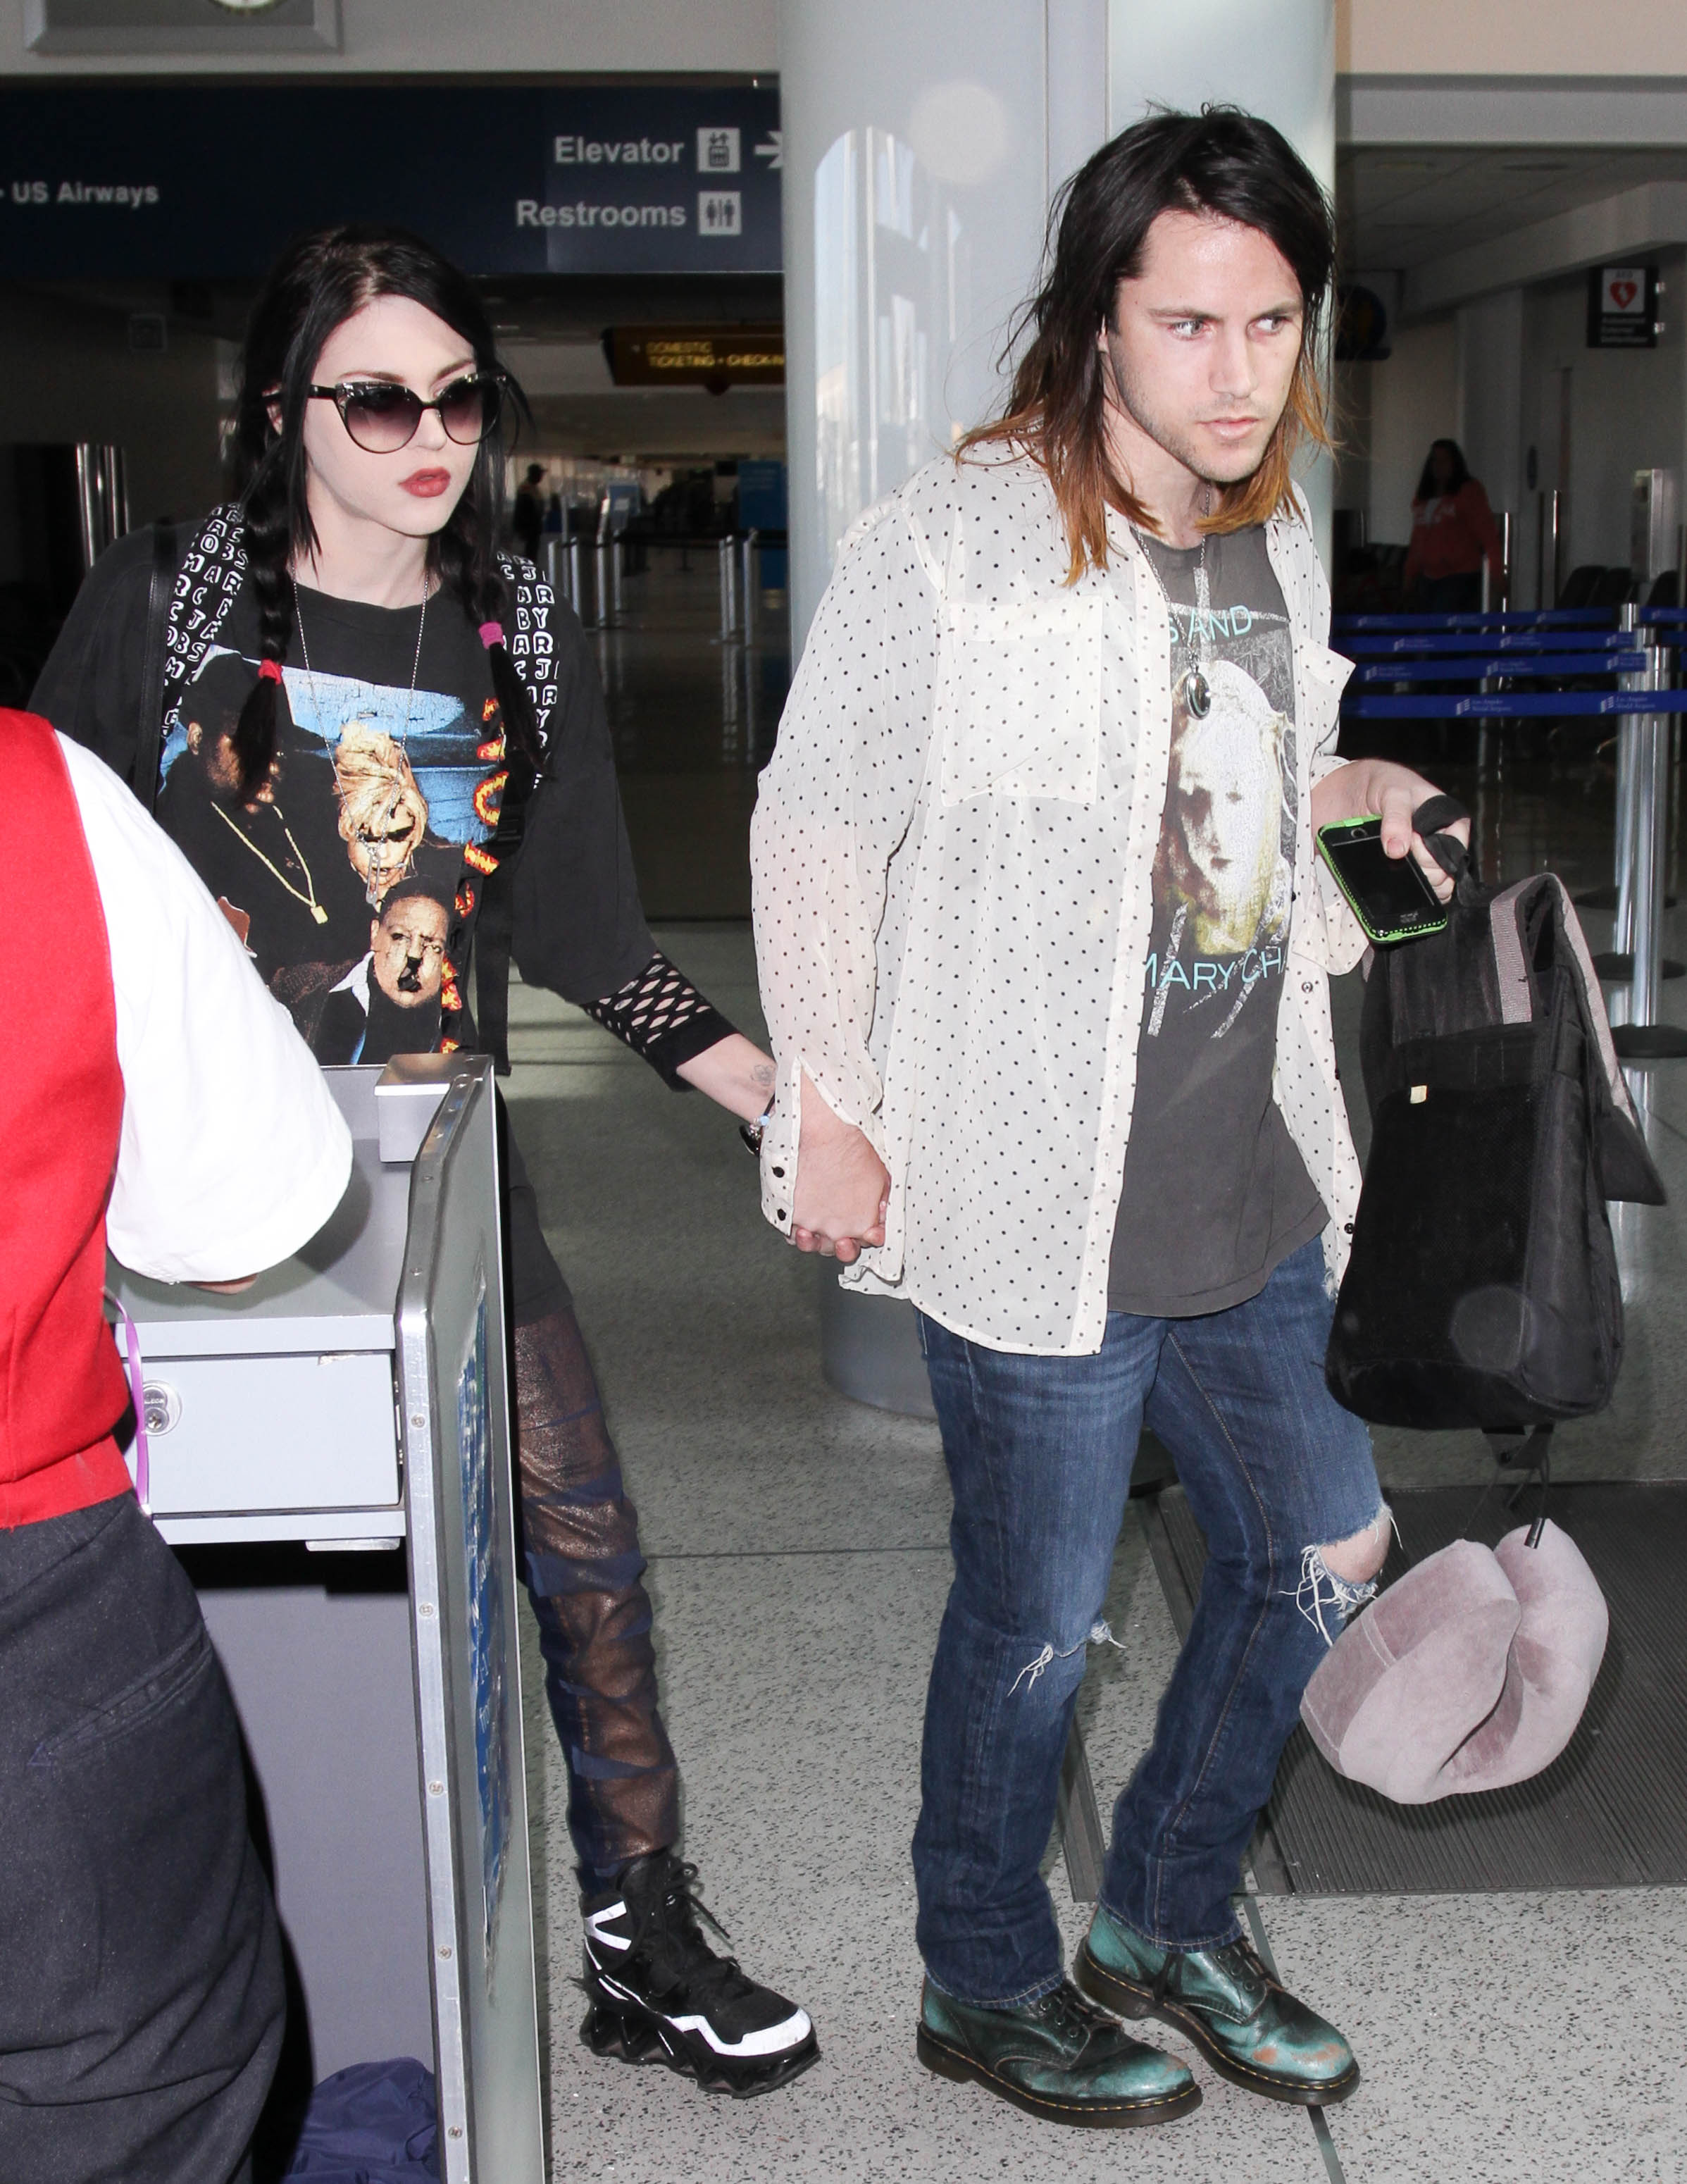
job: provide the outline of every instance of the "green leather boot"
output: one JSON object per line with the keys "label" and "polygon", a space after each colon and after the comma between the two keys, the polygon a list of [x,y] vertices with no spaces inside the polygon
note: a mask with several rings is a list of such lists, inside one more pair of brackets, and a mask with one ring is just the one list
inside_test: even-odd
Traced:
{"label": "green leather boot", "polygon": [[1129,2037],[1111,2017],[1091,2006],[1069,1982],[1033,2002],[1008,2008],[978,2008],[955,2000],[926,1981],[916,2046],[921,2060],[932,2071],[958,2082],[975,2081],[1032,2114],[1070,2126],[1127,2128],[1171,2120],[1199,2107],[1202,2095],[1190,2072],[1173,2058]]}
{"label": "green leather boot", "polygon": [[1272,1979],[1253,1949],[1241,1939],[1216,1949],[1175,1951],[1156,1947],[1097,1907],[1087,1939],[1080,1947],[1074,1977],[1083,1992],[1107,2009],[1132,2019],[1154,2014],[1186,2032],[1226,2079],[1269,2098],[1304,2105],[1328,2105],[1345,2098],[1360,2082],[1359,2067],[1340,2032]]}

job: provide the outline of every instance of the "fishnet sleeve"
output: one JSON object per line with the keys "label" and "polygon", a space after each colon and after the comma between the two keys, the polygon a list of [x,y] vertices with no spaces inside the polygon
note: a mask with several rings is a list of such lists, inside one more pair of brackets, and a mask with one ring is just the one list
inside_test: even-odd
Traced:
{"label": "fishnet sleeve", "polygon": [[658,951],[639,974],[608,997],[583,1005],[587,1013],[640,1055],[674,1089],[688,1089],[677,1072],[680,1066],[733,1034],[735,1028],[696,989],[676,967]]}

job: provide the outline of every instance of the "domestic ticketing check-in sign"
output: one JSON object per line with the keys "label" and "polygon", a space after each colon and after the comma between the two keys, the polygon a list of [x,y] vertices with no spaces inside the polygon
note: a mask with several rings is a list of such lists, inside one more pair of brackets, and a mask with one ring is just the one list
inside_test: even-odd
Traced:
{"label": "domestic ticketing check-in sign", "polygon": [[255,277],[299,231],[342,220],[386,221],[415,229],[474,274],[777,272],[781,265],[779,105],[777,90],[749,87],[367,86],[341,82],[329,86],[14,86],[0,92],[0,277]]}

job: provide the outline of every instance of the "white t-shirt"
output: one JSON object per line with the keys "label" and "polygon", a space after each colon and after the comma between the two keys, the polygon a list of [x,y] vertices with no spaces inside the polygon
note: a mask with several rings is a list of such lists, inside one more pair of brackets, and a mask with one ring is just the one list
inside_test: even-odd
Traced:
{"label": "white t-shirt", "polygon": [[116,1258],[138,1273],[169,1282],[231,1280],[258,1273],[290,1256],[318,1231],[337,1206],[350,1175],[351,1136],[315,1062],[283,1008],[268,994],[225,920],[182,855],[103,762],[62,734],[58,738],[81,820],[104,912],[115,998],[118,1056],[125,1093],[118,1164],[107,1212],[108,1243]]}

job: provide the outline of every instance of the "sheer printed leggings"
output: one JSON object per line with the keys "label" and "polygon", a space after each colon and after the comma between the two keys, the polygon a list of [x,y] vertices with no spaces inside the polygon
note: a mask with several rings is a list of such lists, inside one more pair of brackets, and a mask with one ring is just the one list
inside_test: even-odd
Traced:
{"label": "sheer printed leggings", "polygon": [[607,1888],[628,1861],[672,1846],[678,1836],[677,1769],[658,1709],[652,1624],[635,1508],[627,1496],[566,1284],[540,1232],[536,1199],[500,1101],[514,1346],[516,1456],[524,1576],[540,1629],[548,1701],[569,1769],[568,1819],[583,1890]]}

